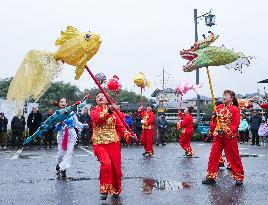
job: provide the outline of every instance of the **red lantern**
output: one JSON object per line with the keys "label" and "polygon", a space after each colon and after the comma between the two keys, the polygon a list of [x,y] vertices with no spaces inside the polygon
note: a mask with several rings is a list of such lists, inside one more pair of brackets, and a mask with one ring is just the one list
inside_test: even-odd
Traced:
{"label": "red lantern", "polygon": [[268,109],[268,102],[267,103],[263,103],[259,106],[263,109]]}
{"label": "red lantern", "polygon": [[119,82],[119,78],[115,75],[114,74],[113,78],[108,80],[107,85],[108,90],[109,90],[113,92],[118,92],[121,86]]}
{"label": "red lantern", "polygon": [[249,109],[253,108],[253,104],[250,104],[244,107],[247,109]]}
{"label": "red lantern", "polygon": [[121,88],[121,83],[120,85],[118,76],[114,75],[113,78],[108,80],[107,85],[107,89],[113,92],[114,92],[114,103],[116,103],[116,94],[118,94]]}

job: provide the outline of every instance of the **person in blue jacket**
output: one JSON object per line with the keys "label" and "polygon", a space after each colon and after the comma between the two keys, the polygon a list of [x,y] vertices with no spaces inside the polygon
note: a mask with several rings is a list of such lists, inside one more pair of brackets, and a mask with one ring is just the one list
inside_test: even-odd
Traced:
{"label": "person in blue jacket", "polygon": [[249,125],[244,115],[241,115],[240,124],[238,129],[239,133],[239,139],[240,143],[244,143],[247,140],[248,136],[247,134],[248,132]]}

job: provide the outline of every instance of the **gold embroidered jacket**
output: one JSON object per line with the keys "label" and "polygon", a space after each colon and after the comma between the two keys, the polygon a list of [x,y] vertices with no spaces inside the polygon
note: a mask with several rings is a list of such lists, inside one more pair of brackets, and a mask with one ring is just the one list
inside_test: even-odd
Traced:
{"label": "gold embroidered jacket", "polygon": [[141,111],[137,114],[142,118],[143,122],[142,127],[144,129],[152,129],[152,125],[154,121],[154,113],[151,111]]}
{"label": "gold embroidered jacket", "polygon": [[93,108],[92,108],[90,112],[90,114],[92,122],[93,133],[92,137],[93,141],[93,145],[102,144],[107,144],[117,142],[119,141],[119,137],[118,134],[119,134],[125,138],[128,143],[130,140],[130,134],[126,129],[120,120],[116,113],[109,114],[108,112],[108,108],[107,106],[101,107],[103,106],[97,106]]}
{"label": "gold embroidered jacket", "polygon": [[[232,104],[226,106],[223,104],[221,104],[217,106],[217,113],[220,124],[220,130],[221,128],[224,132],[224,136],[225,136],[228,138],[236,138],[238,135],[238,129],[240,122],[240,111],[237,107]],[[210,125],[210,132],[213,136],[217,136],[218,134],[218,129],[216,125],[216,119],[214,119]]]}

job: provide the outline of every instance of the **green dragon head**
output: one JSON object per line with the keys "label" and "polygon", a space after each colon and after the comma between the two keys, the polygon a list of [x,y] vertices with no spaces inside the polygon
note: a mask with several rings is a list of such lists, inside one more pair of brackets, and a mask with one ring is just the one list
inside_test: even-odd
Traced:
{"label": "green dragon head", "polygon": [[185,50],[180,51],[180,53],[181,57],[189,61],[187,63],[183,68],[183,72],[190,72],[199,68],[211,66],[219,66],[223,65],[228,68],[232,68],[241,71],[243,65],[247,65],[248,66],[250,62],[249,61],[250,57],[245,57],[242,53],[234,52],[233,50],[225,48],[224,46],[218,47],[214,46],[210,46],[219,36],[220,35],[215,35],[211,32],[209,30],[209,35],[206,39],[204,34],[203,36],[205,40],[195,42],[194,46],[191,47],[191,49]]}

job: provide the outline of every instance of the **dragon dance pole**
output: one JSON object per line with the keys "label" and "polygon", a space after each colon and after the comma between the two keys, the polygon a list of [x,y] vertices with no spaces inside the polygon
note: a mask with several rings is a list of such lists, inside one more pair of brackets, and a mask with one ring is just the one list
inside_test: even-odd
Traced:
{"label": "dragon dance pole", "polygon": [[[85,67],[88,72],[96,84],[99,88],[106,98],[108,102],[108,103],[112,105],[113,103],[111,99],[104,89],[103,89],[101,85],[91,71],[88,67],[87,64]],[[119,118],[123,124],[131,134],[132,136],[136,136],[135,135],[131,130],[125,121],[120,114],[119,110],[115,108],[115,112],[116,112]]]}
{"label": "dragon dance pole", "polygon": [[182,103],[182,94],[180,94],[180,98],[178,108],[178,122],[176,126],[177,131],[179,128],[178,126],[180,122],[180,114],[181,112],[180,111]]}
{"label": "dragon dance pole", "polygon": [[141,97],[140,102],[141,100],[141,106],[144,106],[143,91],[143,88],[141,86]]}
{"label": "dragon dance pole", "polygon": [[[215,113],[217,111],[216,106],[215,100],[214,93],[212,86],[212,82],[210,74],[208,67],[206,67],[206,69],[208,77],[210,88],[212,99],[213,109]],[[216,117],[216,122],[217,128],[220,128],[220,125],[219,120],[217,114]]]}
{"label": "dragon dance pole", "polygon": [[182,103],[182,96],[180,93],[180,97],[178,109],[178,123],[180,120],[180,111]]}

